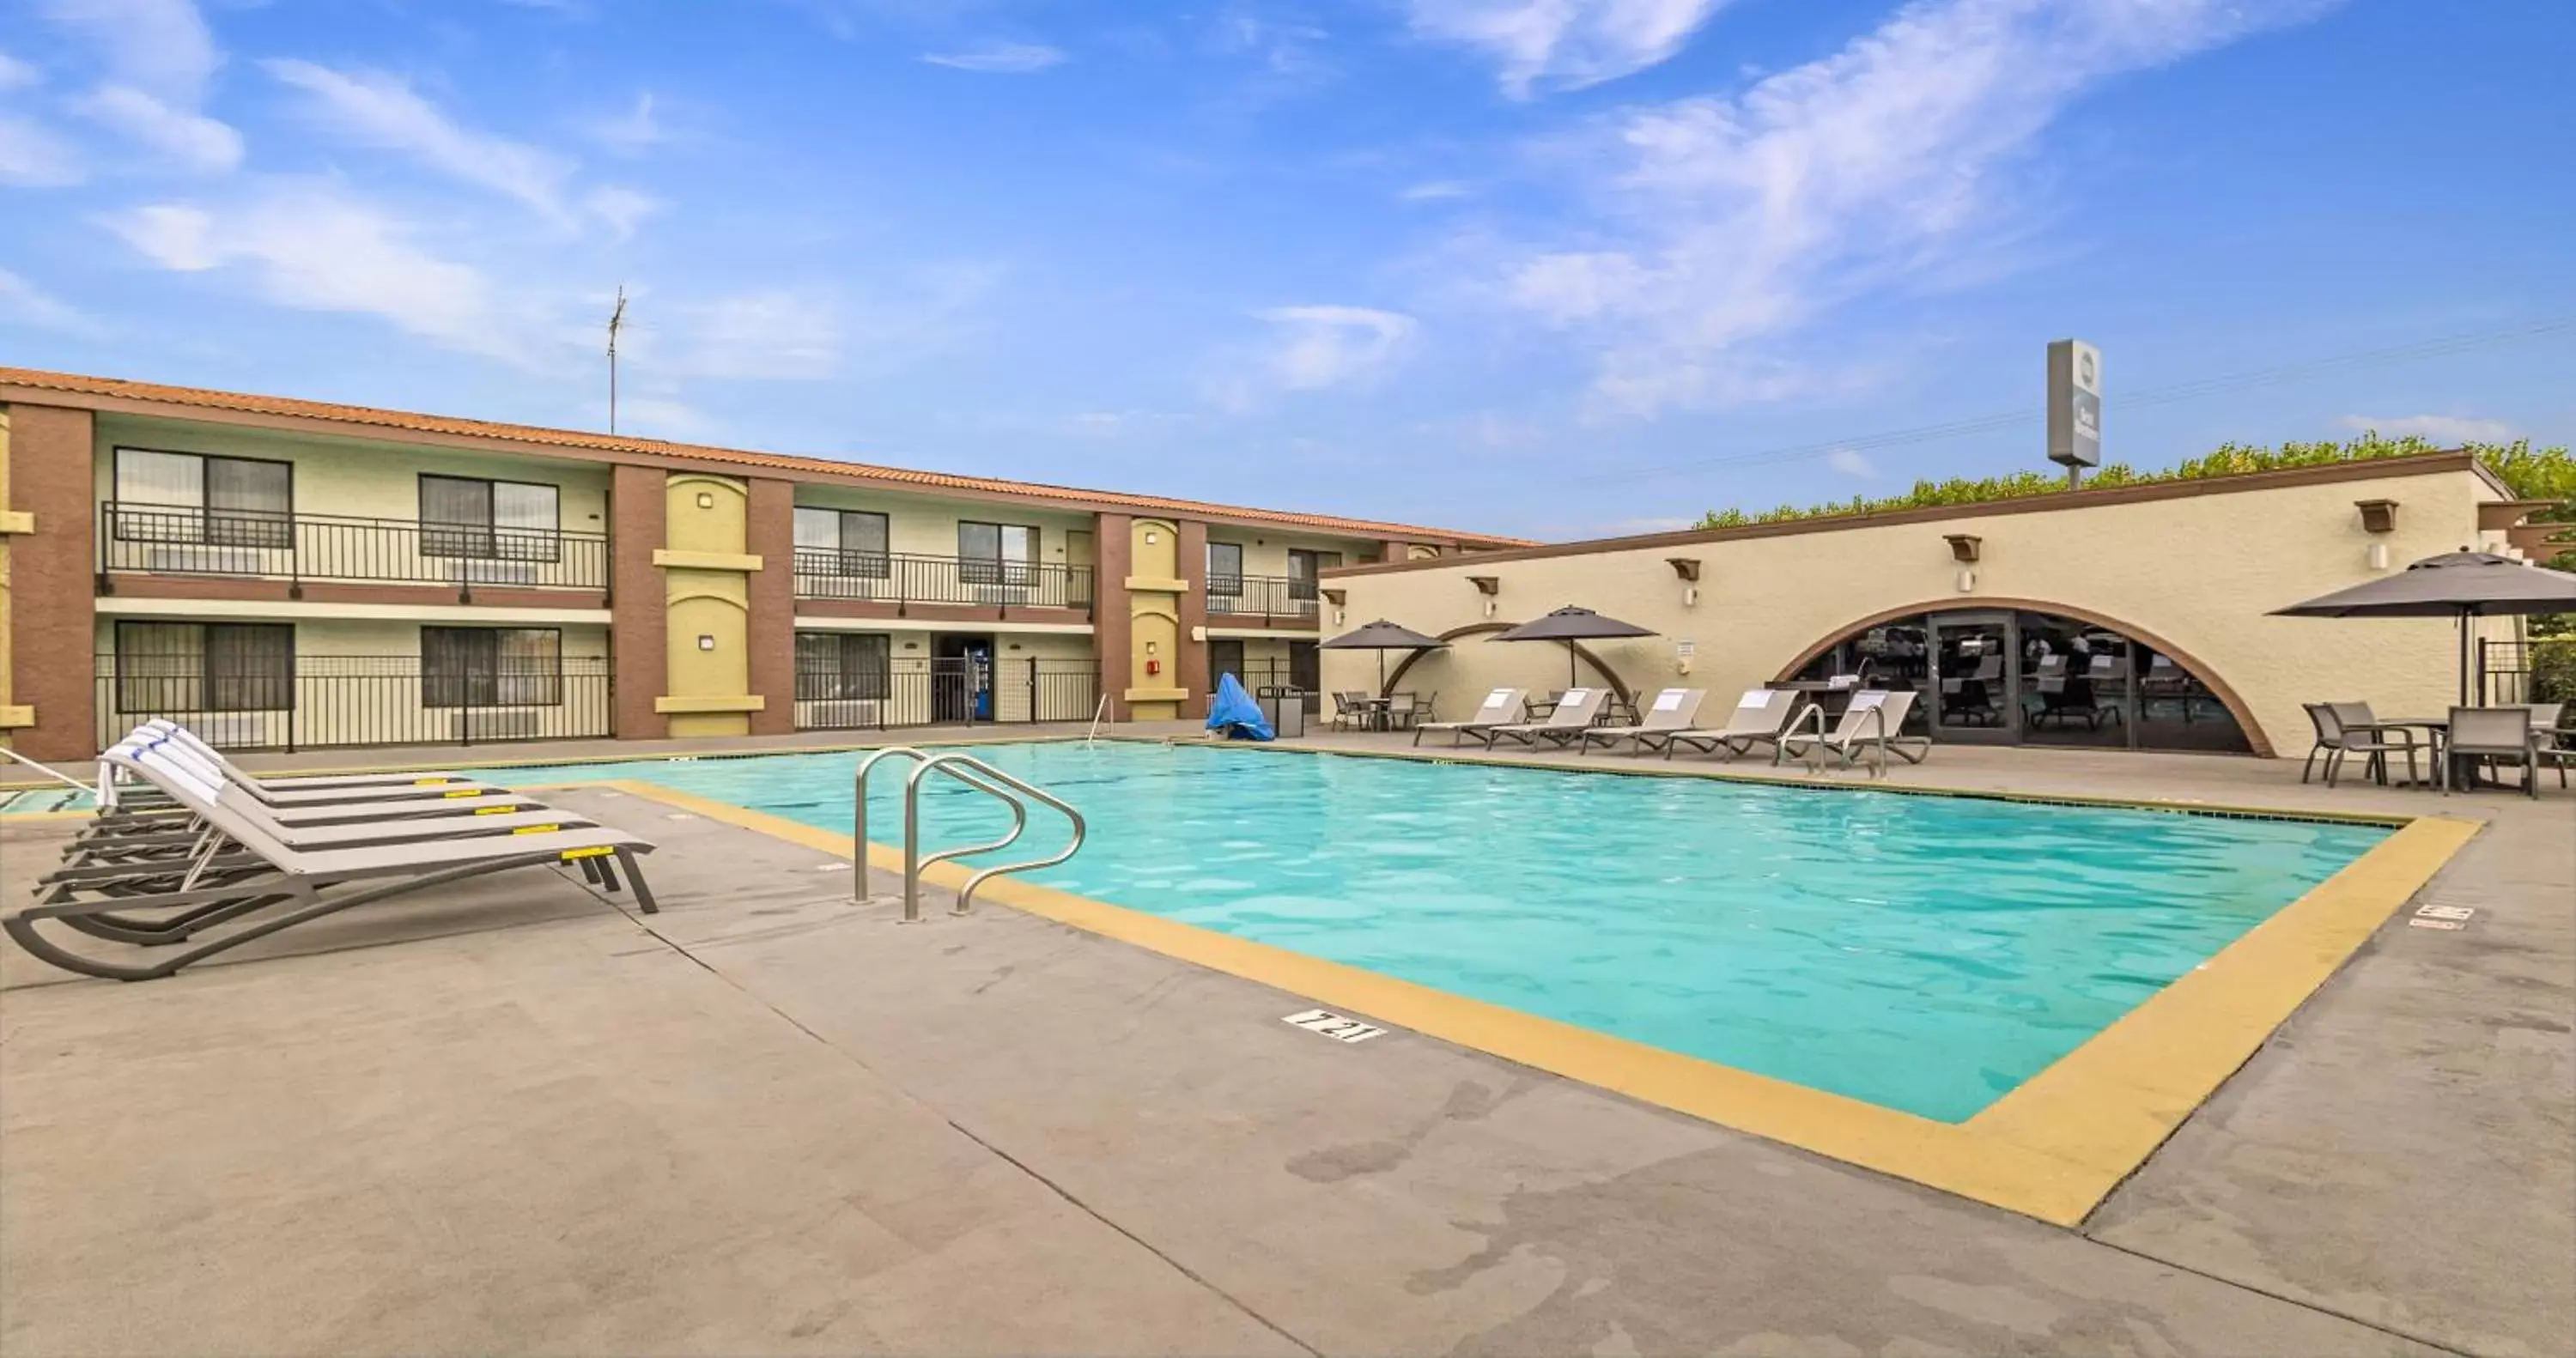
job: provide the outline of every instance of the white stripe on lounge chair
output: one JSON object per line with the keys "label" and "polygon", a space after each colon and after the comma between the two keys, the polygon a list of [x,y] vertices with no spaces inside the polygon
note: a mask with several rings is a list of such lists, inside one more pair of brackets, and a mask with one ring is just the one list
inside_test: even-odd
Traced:
{"label": "white stripe on lounge chair", "polygon": [[[299,825],[281,821],[270,808],[253,798],[240,795],[238,784],[216,784],[208,799],[224,805],[286,847],[309,850],[503,834],[532,833],[539,829],[570,829],[593,826],[596,822],[579,814],[542,806],[508,809],[492,814],[453,815],[433,818],[411,817],[376,818],[323,825]],[[185,777],[185,767],[167,752],[171,747],[148,745],[134,752],[112,751],[107,757],[129,763],[160,764]]]}
{"label": "white stripe on lounge chair", "polygon": [[1488,750],[1497,738],[1506,736],[1525,744],[1535,745],[1540,738],[1561,744],[1580,735],[1585,728],[1593,725],[1608,695],[1606,690],[1591,688],[1568,688],[1560,697],[1557,706],[1546,721],[1496,726],[1483,732]]}
{"label": "white stripe on lounge chair", "polygon": [[1453,746],[1463,735],[1478,734],[1488,728],[1510,723],[1519,716],[1523,705],[1524,690],[1505,687],[1491,690],[1475,714],[1469,719],[1461,721],[1416,723],[1414,744],[1418,745],[1422,734],[1427,731],[1444,731],[1453,733]]}
{"label": "white stripe on lounge chair", "polygon": [[1578,753],[1588,752],[1596,740],[1612,750],[1624,743],[1635,743],[1640,751],[1650,748],[1647,738],[1687,729],[1705,700],[1707,690],[1675,688],[1659,691],[1638,724],[1627,726],[1594,725],[1586,728],[1580,737]]}
{"label": "white stripe on lounge chair", "polygon": [[1753,745],[1773,743],[1796,711],[1801,694],[1793,690],[1763,688],[1745,691],[1725,727],[1688,729],[1665,733],[1660,744],[1668,758],[1675,749],[1687,746],[1709,754],[1725,748],[1730,759],[1748,751]]}
{"label": "white stripe on lounge chair", "polygon": [[200,761],[221,771],[226,778],[266,800],[323,793],[342,793],[353,799],[374,796],[422,796],[418,789],[482,786],[474,780],[453,772],[428,772],[265,778],[240,768],[193,731],[169,719],[154,719],[136,727],[138,733],[153,732],[194,754]]}

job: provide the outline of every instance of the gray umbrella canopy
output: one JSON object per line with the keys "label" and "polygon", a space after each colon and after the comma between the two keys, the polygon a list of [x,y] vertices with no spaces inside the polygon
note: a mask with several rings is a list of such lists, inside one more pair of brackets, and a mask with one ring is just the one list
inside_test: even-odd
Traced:
{"label": "gray umbrella canopy", "polygon": [[1568,644],[1569,687],[1574,686],[1577,670],[1573,643],[1580,640],[1644,637],[1657,635],[1653,631],[1579,607],[1568,606],[1555,610],[1541,618],[1500,633],[1492,640],[1504,642],[1535,641],[1556,641]]}
{"label": "gray umbrella canopy", "polygon": [[1447,647],[1446,642],[1381,619],[1348,633],[1319,642],[1319,647],[1337,649],[1371,649],[1379,652],[1381,690],[1385,687],[1385,651],[1397,649],[1419,651]]}
{"label": "gray umbrella canopy", "polygon": [[2460,692],[2463,705],[2470,701],[2472,634],[2466,619],[2483,615],[2520,615],[2576,611],[2576,574],[2543,568],[2518,559],[2464,549],[2414,562],[2404,571],[2273,611],[2275,615],[2321,617],[2445,617],[2457,620],[2461,635]]}

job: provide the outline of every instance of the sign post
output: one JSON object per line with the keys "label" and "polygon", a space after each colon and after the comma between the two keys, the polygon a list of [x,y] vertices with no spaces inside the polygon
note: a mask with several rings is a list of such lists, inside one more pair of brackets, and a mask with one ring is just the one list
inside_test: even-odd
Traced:
{"label": "sign post", "polygon": [[2047,348],[2047,418],[2048,458],[2067,467],[2070,489],[2080,486],[2084,468],[2099,466],[2101,434],[2101,361],[2098,349],[2084,341],[2069,339],[2051,342]]}

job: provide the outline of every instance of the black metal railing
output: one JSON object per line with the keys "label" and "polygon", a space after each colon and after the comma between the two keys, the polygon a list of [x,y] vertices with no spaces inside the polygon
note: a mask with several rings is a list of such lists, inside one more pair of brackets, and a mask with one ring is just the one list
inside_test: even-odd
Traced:
{"label": "black metal railing", "polygon": [[2486,640],[2480,642],[2477,669],[2479,692],[2487,705],[2511,705],[2552,702],[2576,703],[2576,636],[2518,641]]}
{"label": "black metal railing", "polygon": [[298,655],[272,663],[232,666],[197,652],[159,654],[127,652],[96,657],[97,736],[103,749],[148,718],[179,721],[219,748],[289,751],[324,747],[491,743],[609,736],[613,706],[610,663],[604,658],[566,658],[558,664],[511,663],[469,673],[436,671],[417,656]]}
{"label": "black metal railing", "polygon": [[804,547],[794,550],[796,598],[1003,607],[1089,608],[1093,600],[1091,567]]}
{"label": "black metal railing", "polygon": [[1265,623],[1280,621],[1301,621],[1311,625],[1319,614],[1319,593],[1315,580],[1243,575],[1239,576],[1211,576],[1207,582],[1207,612],[1210,618],[1257,619]]}
{"label": "black metal railing", "polygon": [[267,578],[319,582],[435,584],[467,590],[477,586],[607,590],[610,571],[609,541],[606,534],[371,518],[198,509],[189,507],[108,502],[99,505],[98,568],[100,573]]}
{"label": "black metal railing", "polygon": [[1248,659],[1238,667],[1212,662],[1208,681],[1212,695],[1223,673],[1233,672],[1249,693],[1257,698],[1267,689],[1300,688],[1305,694],[1304,707],[1310,715],[1322,712],[1322,698],[1317,677],[1308,676],[1301,682],[1291,662],[1283,659]]}
{"label": "black metal railing", "polygon": [[801,666],[797,678],[796,722],[800,729],[872,729],[939,724],[1008,724],[1083,721],[1093,717],[1098,691],[1098,669],[1093,659],[1002,658],[986,663],[963,659],[894,658],[876,667],[818,669]]}

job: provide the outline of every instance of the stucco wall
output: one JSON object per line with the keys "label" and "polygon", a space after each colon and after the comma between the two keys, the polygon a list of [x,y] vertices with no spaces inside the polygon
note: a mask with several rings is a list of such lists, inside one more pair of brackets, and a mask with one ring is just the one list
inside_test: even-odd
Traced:
{"label": "stucco wall", "polygon": [[[1889,611],[1996,608],[2003,599],[2080,610],[2181,651],[2241,697],[2273,751],[2297,755],[2309,747],[2303,701],[2367,699],[2386,715],[2438,714],[2455,699],[2457,633],[2438,620],[2313,620],[2265,616],[2267,610],[2373,578],[2365,556],[2374,540],[2387,543],[2391,567],[2478,541],[2475,504],[2499,494],[2475,472],[2459,470],[2283,486],[2051,511],[1994,514],[1506,560],[1477,555],[1442,567],[1334,577],[1353,620],[1383,617],[1431,634],[1487,620],[1470,575],[1499,578],[1493,621],[1524,621],[1573,603],[1653,629],[1655,638],[1591,644],[1632,688],[1685,684],[1726,696],[1777,678],[1812,648]],[[1440,692],[1444,716],[1494,685],[1561,688],[1568,677],[1563,646],[1464,641],[1417,663],[1400,686]],[[1375,660],[1365,652],[1323,652],[1325,688],[1374,688]],[[2354,502],[2377,497],[2399,502],[2397,531],[2377,539],[2363,530]],[[1984,541],[1972,588],[1963,591],[1945,534],[1974,534]],[[1671,557],[1699,559],[1699,601],[1687,605]],[[1676,641],[1695,643],[1689,678],[1680,678]]]}
{"label": "stucco wall", "polygon": [[559,487],[560,529],[568,532],[607,533],[610,468],[594,463],[443,452],[413,446],[313,438],[217,425],[160,421],[108,414],[96,420],[96,498],[102,502],[114,498],[114,449],[120,446],[166,451],[256,458],[293,463],[293,501],[298,514],[416,520],[421,516],[417,477],[423,473],[553,484]]}

